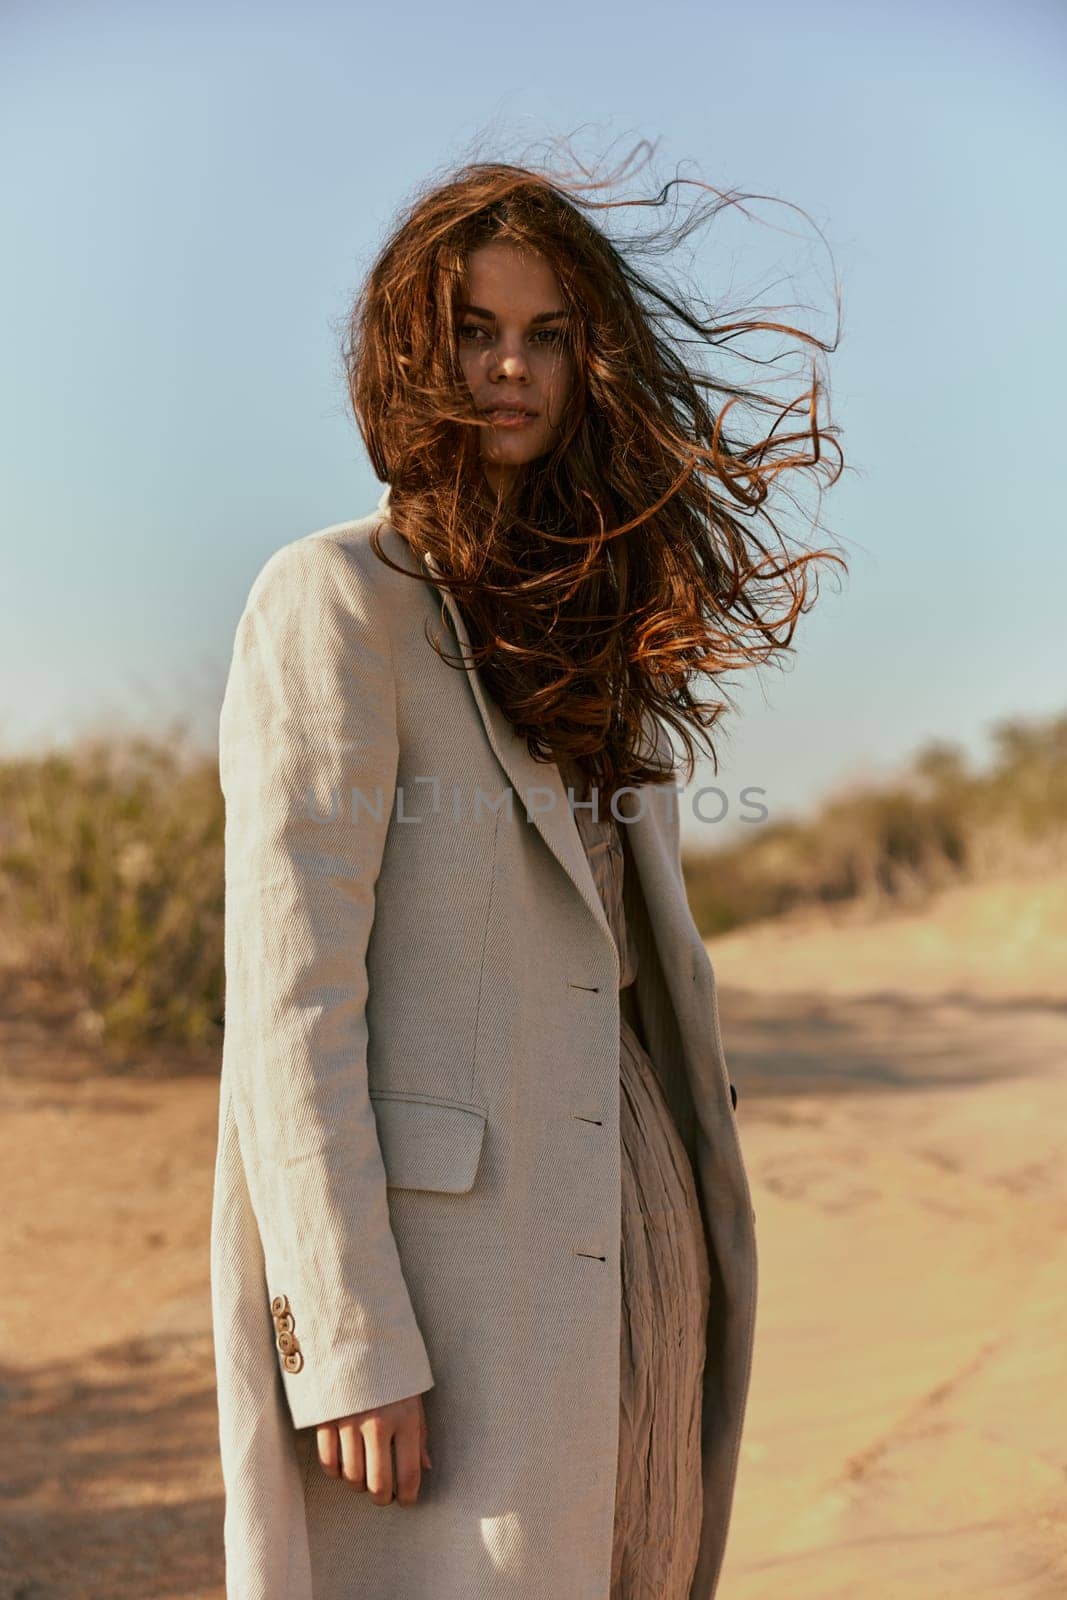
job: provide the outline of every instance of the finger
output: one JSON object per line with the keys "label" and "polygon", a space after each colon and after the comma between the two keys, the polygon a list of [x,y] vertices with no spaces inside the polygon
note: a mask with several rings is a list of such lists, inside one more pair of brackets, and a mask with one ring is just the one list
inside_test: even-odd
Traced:
{"label": "finger", "polygon": [[362,1426],[363,1443],[366,1461],[366,1487],[374,1504],[386,1504],[392,1502],[394,1491],[394,1481],[392,1461],[392,1429],[379,1417],[371,1417]]}
{"label": "finger", "polygon": [[323,1470],[329,1475],[335,1477],[340,1476],[340,1467],[338,1431],[334,1424],[324,1424],[317,1427],[316,1434],[316,1446],[318,1458]]}
{"label": "finger", "polygon": [[422,1433],[416,1416],[409,1425],[399,1428],[393,1438],[396,1474],[396,1496],[399,1504],[409,1506],[415,1504],[418,1498],[421,1480]]}
{"label": "finger", "polygon": [[352,1487],[359,1491],[364,1491],[367,1487],[365,1454],[362,1436],[355,1423],[344,1423],[339,1430],[340,1447],[342,1466],[342,1476]]}

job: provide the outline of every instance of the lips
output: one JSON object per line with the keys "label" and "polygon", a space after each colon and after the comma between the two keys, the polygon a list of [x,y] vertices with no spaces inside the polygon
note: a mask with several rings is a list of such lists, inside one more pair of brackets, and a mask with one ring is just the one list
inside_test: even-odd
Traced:
{"label": "lips", "polygon": [[483,411],[490,416],[519,417],[536,417],[537,413],[521,405],[499,404],[501,405],[484,407]]}

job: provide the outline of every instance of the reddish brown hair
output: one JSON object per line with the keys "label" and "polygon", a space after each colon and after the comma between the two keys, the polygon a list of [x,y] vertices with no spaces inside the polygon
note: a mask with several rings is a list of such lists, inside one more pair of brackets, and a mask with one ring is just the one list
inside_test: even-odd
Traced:
{"label": "reddish brown hair", "polygon": [[[845,562],[825,549],[791,551],[772,512],[798,473],[836,481],[844,467],[834,427],[818,422],[819,356],[813,352],[810,388],[782,404],[692,364],[683,346],[696,343],[733,360],[741,337],[761,331],[794,337],[817,353],[837,348],[785,323],[722,312],[705,318],[632,264],[641,246],[661,251],[663,236],[615,242],[586,213],[626,204],[663,205],[676,180],[651,201],[596,200],[597,182],[568,183],[529,166],[484,162],[465,166],[419,193],[378,255],[350,315],[343,356],[354,415],[378,477],[391,484],[390,520],[417,556],[432,552],[465,616],[481,679],[538,760],[570,757],[608,794],[624,784],[665,781],[641,726],[650,711],[680,735],[692,777],[695,732],[709,732],[728,702],[695,698],[692,680],[764,662],[789,649],[797,617],[810,606],[807,568],[818,559]],[[465,264],[472,250],[498,239],[538,251],[554,270],[565,302],[576,379],[556,446],[519,470],[510,495],[495,497],[480,466],[478,428],[489,425],[476,408],[459,363],[453,308],[465,293]],[[699,183],[712,196],[695,219],[756,196],[722,195]]]}

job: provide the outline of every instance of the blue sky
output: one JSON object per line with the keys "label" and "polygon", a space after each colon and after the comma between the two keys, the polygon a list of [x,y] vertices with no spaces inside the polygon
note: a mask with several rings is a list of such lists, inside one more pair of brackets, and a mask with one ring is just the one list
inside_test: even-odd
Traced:
{"label": "blue sky", "polygon": [[[1067,703],[1067,559],[1061,510],[1064,208],[1066,10],[1056,3],[815,4],[495,7],[58,4],[8,2],[0,14],[0,113],[8,248],[0,256],[4,359],[0,375],[2,748],[60,744],[89,725],[168,727],[178,718],[211,745],[236,621],[254,574],[273,550],[304,532],[371,511],[381,493],[345,407],[338,352],[340,321],[395,213],[428,176],[478,152],[516,160],[565,135],[586,162],[653,140],[655,164],[626,189],[644,196],[676,172],[800,205],[827,238],[779,204],[704,230],[683,270],[713,299],[729,263],[735,289],[812,307],[806,326],[830,333],[834,276],[844,299],[841,344],[830,360],[831,404],[851,469],[826,498],[822,514],[851,564],[799,626],[787,668],[746,675],[721,739],[719,780],[736,815],[741,788],[760,786],[772,815],[802,812],[842,783],[891,771],[929,738],[955,739],[980,759],[996,718],[1048,714]],[[704,827],[683,807],[689,837],[719,843],[731,826]]]}

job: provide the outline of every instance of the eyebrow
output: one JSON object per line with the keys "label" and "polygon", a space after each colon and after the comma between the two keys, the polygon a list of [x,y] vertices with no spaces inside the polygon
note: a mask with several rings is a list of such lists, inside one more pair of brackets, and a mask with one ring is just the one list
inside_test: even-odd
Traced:
{"label": "eyebrow", "polygon": [[[464,301],[457,302],[455,309],[459,312],[480,316],[489,320],[495,320],[495,314],[489,310]],[[566,316],[568,312],[564,309],[541,312],[530,319],[531,325],[535,325]]]}

